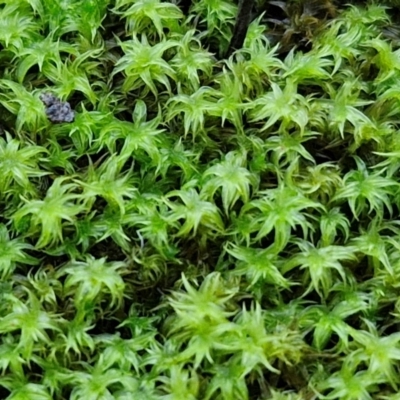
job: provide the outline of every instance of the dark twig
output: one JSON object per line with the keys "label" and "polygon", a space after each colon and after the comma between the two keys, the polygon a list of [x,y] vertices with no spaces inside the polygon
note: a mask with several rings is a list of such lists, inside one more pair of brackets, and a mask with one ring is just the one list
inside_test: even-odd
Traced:
{"label": "dark twig", "polygon": [[226,58],[230,56],[235,50],[242,48],[245,40],[248,28],[252,20],[252,11],[256,0],[239,0],[239,7],[233,34],[226,56]]}

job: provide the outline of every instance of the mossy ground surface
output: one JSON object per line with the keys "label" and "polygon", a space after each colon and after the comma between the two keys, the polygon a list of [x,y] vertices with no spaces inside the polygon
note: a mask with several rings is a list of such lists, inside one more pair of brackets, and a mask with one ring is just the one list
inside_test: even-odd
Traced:
{"label": "mossy ground surface", "polygon": [[239,4],[230,0],[163,1],[159,0],[2,0],[0,6],[0,399],[19,400],[201,400],[400,399],[400,172],[400,27],[396,1],[379,2],[289,1],[259,1],[243,47],[226,58]]}

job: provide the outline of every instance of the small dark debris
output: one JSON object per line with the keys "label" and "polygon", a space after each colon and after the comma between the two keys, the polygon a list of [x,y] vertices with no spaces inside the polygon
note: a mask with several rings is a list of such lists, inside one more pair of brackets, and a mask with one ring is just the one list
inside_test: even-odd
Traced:
{"label": "small dark debris", "polygon": [[75,114],[68,102],[63,102],[56,98],[53,94],[49,93],[40,94],[40,98],[46,107],[46,114],[48,118],[51,122],[57,123],[68,122],[74,122]]}

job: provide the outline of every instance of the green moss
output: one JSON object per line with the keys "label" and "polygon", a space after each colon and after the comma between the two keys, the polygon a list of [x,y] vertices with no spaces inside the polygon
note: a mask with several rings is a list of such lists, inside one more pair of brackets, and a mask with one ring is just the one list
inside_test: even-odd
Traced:
{"label": "green moss", "polygon": [[[239,4],[229,0],[197,0],[190,4],[157,0],[26,0],[4,0],[0,8],[0,397],[6,399],[89,399],[197,400],[397,399],[400,381],[400,260],[400,146],[399,133],[400,25],[394,8],[398,2],[358,2],[340,7],[331,0],[290,1],[287,8],[282,2],[259,1],[243,46],[226,59],[221,58],[229,49]],[[58,99],[64,113],[53,118],[47,98]]]}

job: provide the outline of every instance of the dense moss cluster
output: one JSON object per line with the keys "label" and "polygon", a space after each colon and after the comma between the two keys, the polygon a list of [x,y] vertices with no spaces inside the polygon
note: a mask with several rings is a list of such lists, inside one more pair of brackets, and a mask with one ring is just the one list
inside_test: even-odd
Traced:
{"label": "dense moss cluster", "polygon": [[399,399],[400,372],[400,178],[400,38],[395,1],[339,4],[329,0],[257,1],[243,47],[233,52],[232,35],[237,28],[238,3],[231,0],[196,0],[189,2],[150,0],[2,0],[0,8],[0,398],[18,400],[124,400],[202,400]]}

